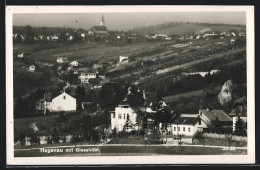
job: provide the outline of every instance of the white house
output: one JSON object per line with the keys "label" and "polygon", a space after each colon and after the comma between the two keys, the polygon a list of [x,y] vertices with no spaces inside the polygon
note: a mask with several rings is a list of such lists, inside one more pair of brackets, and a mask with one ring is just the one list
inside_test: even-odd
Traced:
{"label": "white house", "polygon": [[70,64],[68,65],[74,66],[78,66],[78,62],[74,60],[75,61],[70,62]]}
{"label": "white house", "polygon": [[138,126],[136,126],[136,119],[137,115],[134,111],[130,106],[128,100],[127,96],[115,109],[115,111],[111,112],[111,129],[113,130],[115,127],[118,133],[119,132],[123,130],[125,124],[127,119],[127,114],[129,117],[129,119],[131,123],[132,127],[131,129],[128,129],[128,131],[134,130],[138,130]]}
{"label": "white house", "polygon": [[176,135],[183,135],[187,137],[191,137],[197,132],[202,132],[203,130],[203,129],[207,128],[207,126],[204,121],[203,121],[199,118],[198,114],[182,114],[177,117],[177,118],[170,126],[170,130],[171,134]]}
{"label": "white house", "polygon": [[55,35],[50,38],[54,41],[57,41],[58,40],[58,36]]}
{"label": "white house", "polygon": [[28,71],[34,72],[35,71],[35,67],[36,66],[32,65],[30,67],[29,65]]}
{"label": "white house", "polygon": [[119,59],[119,65],[123,64],[128,63],[129,59],[128,61],[128,56],[120,56]]}
{"label": "white house", "polygon": [[92,79],[98,78],[97,77],[97,72],[93,71],[89,71],[91,72],[81,73],[79,77],[78,77],[81,81],[81,83],[88,83],[89,81],[87,80]]}
{"label": "white house", "polygon": [[16,56],[19,58],[23,58],[23,54],[25,53],[20,53]]}
{"label": "white house", "polygon": [[56,97],[52,99],[52,109],[50,109],[54,112],[67,111],[76,111],[76,99],[74,98],[68,94],[64,92],[63,93]]}
{"label": "white house", "polygon": [[57,63],[59,63],[60,64],[65,62],[69,60],[68,59],[67,57],[58,57],[57,59]]}

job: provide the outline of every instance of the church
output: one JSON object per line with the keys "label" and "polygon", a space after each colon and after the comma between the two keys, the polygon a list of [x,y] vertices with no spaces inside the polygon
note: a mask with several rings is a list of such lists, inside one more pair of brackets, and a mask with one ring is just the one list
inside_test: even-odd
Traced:
{"label": "church", "polygon": [[99,26],[93,26],[91,29],[96,36],[102,38],[107,37],[108,35],[108,31],[106,26],[105,25],[105,20],[103,15],[102,13],[101,21]]}

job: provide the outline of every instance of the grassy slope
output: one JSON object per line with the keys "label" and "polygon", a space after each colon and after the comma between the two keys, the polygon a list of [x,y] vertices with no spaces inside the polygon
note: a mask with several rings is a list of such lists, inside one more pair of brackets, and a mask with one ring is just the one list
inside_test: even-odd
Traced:
{"label": "grassy slope", "polygon": [[239,31],[241,30],[241,27],[237,26],[229,26],[225,25],[221,26],[204,26],[196,24],[188,24],[184,23],[176,26],[173,26],[169,28],[161,29],[156,29],[152,32],[156,33],[171,34],[181,35],[185,34],[189,34],[193,33],[193,32],[197,34],[201,33],[201,30],[206,29],[210,29],[212,31],[220,31],[218,32],[228,31],[232,29]]}

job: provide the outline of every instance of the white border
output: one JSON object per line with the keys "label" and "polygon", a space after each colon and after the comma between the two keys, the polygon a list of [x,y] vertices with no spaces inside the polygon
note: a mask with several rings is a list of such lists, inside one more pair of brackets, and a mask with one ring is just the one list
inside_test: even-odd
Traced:
{"label": "white border", "polygon": [[[158,6],[145,6],[6,6],[6,50],[7,54],[6,59],[6,103],[8,103],[6,107],[7,115],[6,125],[7,143],[6,154],[7,152],[7,165],[63,165],[112,164],[250,164],[255,163],[255,102],[254,57],[254,6],[170,6],[162,5]],[[112,13],[119,12],[141,12],[139,11],[146,12],[225,12],[236,12],[246,12],[247,38],[247,88],[248,122],[248,155],[241,155],[237,156],[233,155],[227,155],[215,156],[209,155],[197,156],[199,155],[191,156],[189,155],[185,156],[181,155],[165,156],[104,156],[100,157],[96,156],[92,157],[88,156],[84,157],[40,157],[14,158],[13,127],[13,64],[12,23],[13,20],[12,15],[16,13],[96,13],[101,12],[103,13],[108,12]]]}

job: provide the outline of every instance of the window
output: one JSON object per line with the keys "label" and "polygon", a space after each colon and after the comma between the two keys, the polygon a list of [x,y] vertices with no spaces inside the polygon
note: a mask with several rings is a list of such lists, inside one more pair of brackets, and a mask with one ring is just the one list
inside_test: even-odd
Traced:
{"label": "window", "polygon": [[115,118],[115,113],[113,113],[113,118]]}
{"label": "window", "polygon": [[176,131],[176,127],[174,127],[174,131]]}
{"label": "window", "polygon": [[178,127],[178,131],[180,131],[180,127]]}
{"label": "window", "polygon": [[64,100],[66,99],[66,96],[63,96]]}
{"label": "window", "polygon": [[118,114],[118,119],[122,119],[122,115],[120,114]]}
{"label": "window", "polygon": [[124,120],[125,118],[125,112],[124,114]]}
{"label": "window", "polygon": [[183,127],[183,131],[185,132],[185,127]]}
{"label": "window", "polygon": [[190,132],[190,128],[188,128],[188,132]]}

